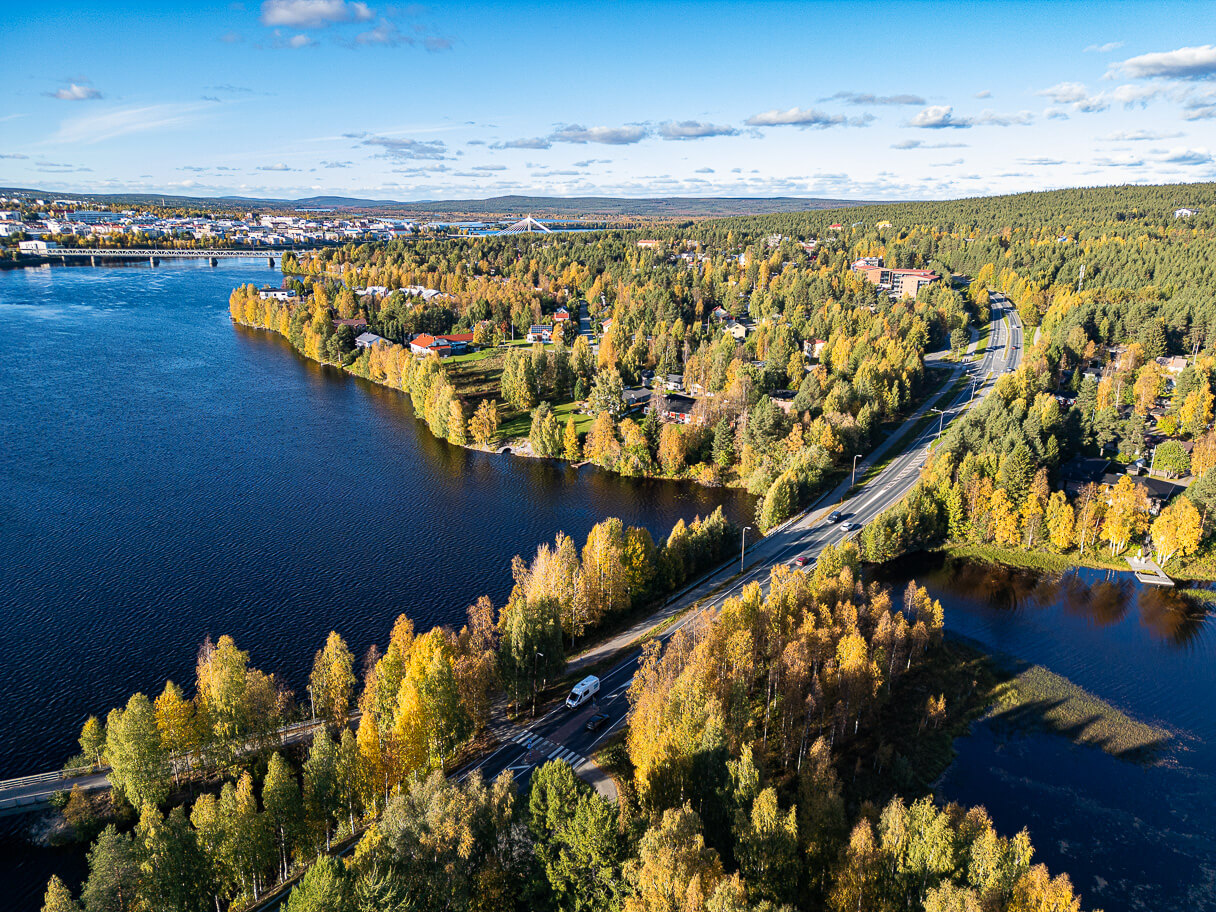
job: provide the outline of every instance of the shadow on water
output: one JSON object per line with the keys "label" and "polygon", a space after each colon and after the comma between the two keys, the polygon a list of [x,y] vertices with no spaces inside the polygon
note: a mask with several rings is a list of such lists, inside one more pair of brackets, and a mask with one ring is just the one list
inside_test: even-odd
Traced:
{"label": "shadow on water", "polygon": [[1040,861],[1071,876],[1088,908],[1099,907],[1111,912],[1155,912],[1162,909],[1216,910],[1216,816],[1216,712],[1216,640],[1211,606],[1174,588],[1140,585],[1130,573],[1083,568],[1049,573],[933,553],[910,555],[868,571],[873,579],[898,590],[914,579],[942,602],[947,633],[989,653],[1010,676],[1011,693],[997,688],[991,713],[955,744],[957,758],[934,788],[939,800],[986,806],[999,830],[1008,835],[1028,827]]}

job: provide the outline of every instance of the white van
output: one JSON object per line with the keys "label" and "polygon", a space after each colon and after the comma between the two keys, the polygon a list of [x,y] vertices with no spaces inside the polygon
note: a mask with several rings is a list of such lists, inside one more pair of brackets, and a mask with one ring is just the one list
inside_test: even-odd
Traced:
{"label": "white van", "polygon": [[585,678],[576,685],[568,697],[566,703],[567,708],[578,708],[592,699],[600,691],[600,679],[593,675]]}

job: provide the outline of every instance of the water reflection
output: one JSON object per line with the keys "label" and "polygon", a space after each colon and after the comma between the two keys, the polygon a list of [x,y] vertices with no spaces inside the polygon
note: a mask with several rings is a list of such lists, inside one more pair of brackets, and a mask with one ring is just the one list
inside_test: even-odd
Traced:
{"label": "water reflection", "polygon": [[1211,607],[1175,588],[1140,584],[1131,573],[1078,567],[1060,574],[948,556],[941,553],[921,554],[900,558],[872,571],[875,578],[888,583],[913,577],[947,595],[997,613],[1017,615],[1027,612],[1057,609],[1098,629],[1122,625],[1133,611],[1152,638],[1177,648],[1193,649],[1210,627]]}

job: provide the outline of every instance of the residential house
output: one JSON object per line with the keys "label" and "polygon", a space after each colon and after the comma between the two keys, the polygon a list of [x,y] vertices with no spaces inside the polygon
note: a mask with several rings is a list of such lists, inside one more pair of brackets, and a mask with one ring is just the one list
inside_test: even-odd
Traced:
{"label": "residential house", "polygon": [[669,391],[678,392],[683,391],[684,382],[684,378],[683,374],[666,374],[663,382],[664,388]]}
{"label": "residential house", "polygon": [[716,306],[711,312],[710,319],[716,322],[721,322],[730,318],[729,312],[724,308],[720,306]]}
{"label": "residential house", "polygon": [[388,342],[385,339],[371,332],[365,332],[356,337],[355,342],[357,347],[365,349],[370,348],[380,342]]}
{"label": "residential house", "polygon": [[554,316],[555,323],[569,320],[571,316],[567,308],[563,306],[557,309]]}
{"label": "residential house", "polygon": [[1174,218],[1189,218],[1197,214],[1197,210],[1189,208],[1180,208],[1174,211]]}
{"label": "residential house", "polygon": [[360,317],[358,318],[346,318],[334,319],[333,324],[336,330],[346,325],[356,332],[366,331],[368,325],[366,319]]}
{"label": "residential house", "polygon": [[687,424],[691,419],[696,400],[688,396],[677,394],[665,396],[663,410],[660,417],[666,420]]}
{"label": "residential house", "polygon": [[417,334],[410,342],[411,352],[415,354],[427,354],[434,353],[443,358],[456,354],[464,353],[472,342],[474,334],[470,333],[441,335],[424,334]]}
{"label": "residential house", "polygon": [[259,298],[266,300],[275,300],[283,302],[290,301],[296,297],[296,293],[294,289],[274,288],[265,287],[259,290]]}
{"label": "residential house", "polygon": [[528,342],[533,342],[550,343],[552,340],[552,328],[544,325],[534,325],[530,327],[526,337]]}
{"label": "residential house", "polygon": [[1138,476],[1126,476],[1115,473],[1108,473],[1102,477],[1102,484],[1112,489],[1123,477],[1130,477],[1133,483],[1144,491],[1148,504],[1150,514],[1157,515],[1160,511],[1172,498],[1185,489],[1185,485],[1174,483],[1161,478]]}
{"label": "residential house", "polygon": [[723,324],[724,328],[724,332],[733,336],[739,340],[745,339],[749,328],[744,324],[736,320],[730,319]]}
{"label": "residential house", "polygon": [[1161,366],[1163,370],[1172,375],[1179,375],[1186,367],[1188,362],[1187,358],[1180,356],[1171,356],[1169,357],[1158,357],[1155,362]]}
{"label": "residential house", "polygon": [[623,389],[622,397],[624,401],[626,413],[633,412],[645,408],[649,403],[652,395],[651,390],[644,388]]}

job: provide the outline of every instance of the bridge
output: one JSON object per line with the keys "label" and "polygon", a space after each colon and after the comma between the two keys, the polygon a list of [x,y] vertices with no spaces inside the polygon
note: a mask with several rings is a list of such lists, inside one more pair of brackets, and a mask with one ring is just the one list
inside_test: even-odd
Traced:
{"label": "bridge", "polygon": [[[74,788],[89,792],[109,789],[108,766],[78,767],[46,772],[0,781],[0,817],[39,811],[49,806],[56,793],[69,792]],[[285,725],[276,731],[274,741],[281,745],[296,743],[307,739],[325,723],[316,719]],[[349,717],[350,722],[356,721],[361,714],[356,712]],[[171,757],[170,764],[179,762]],[[254,745],[250,744],[246,749],[253,749]]]}
{"label": "bridge", "polygon": [[69,258],[76,260],[88,258],[91,265],[96,265],[98,260],[113,259],[147,259],[152,266],[158,266],[161,259],[209,259],[211,266],[217,266],[220,258],[250,258],[266,256],[270,267],[275,267],[275,256],[291,251],[311,252],[313,248],[268,248],[263,250],[220,248],[78,248],[59,247],[37,252],[22,251],[21,256],[38,259],[59,259],[66,264]]}
{"label": "bridge", "polygon": [[498,235],[506,235],[526,233],[552,233],[550,229],[530,216],[522,220],[499,231]]}

